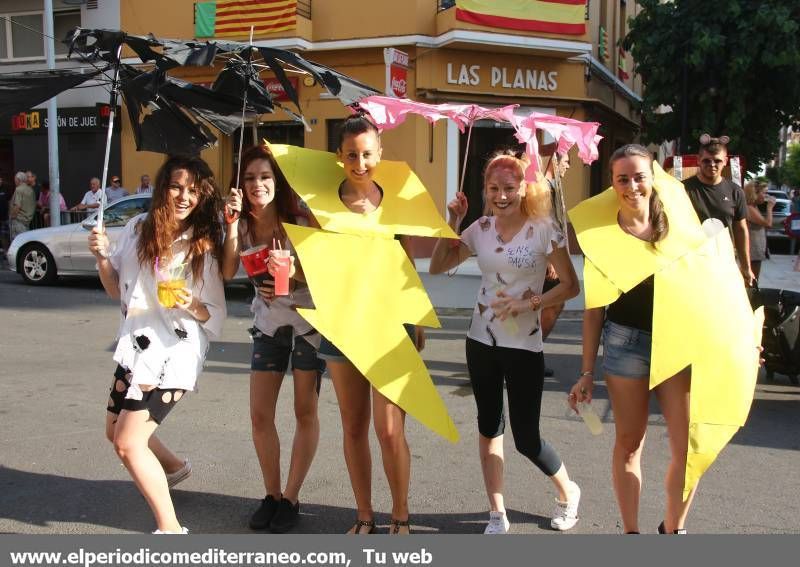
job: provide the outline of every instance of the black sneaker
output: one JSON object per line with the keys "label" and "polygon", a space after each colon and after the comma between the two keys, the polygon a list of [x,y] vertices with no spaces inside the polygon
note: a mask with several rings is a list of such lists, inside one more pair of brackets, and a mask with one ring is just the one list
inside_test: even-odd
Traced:
{"label": "black sneaker", "polygon": [[276,513],[275,513],[269,526],[272,533],[286,533],[296,526],[299,520],[299,500],[294,504],[286,498],[282,498],[278,504]]}
{"label": "black sneaker", "polygon": [[254,530],[264,530],[268,528],[278,509],[278,502],[272,495],[267,495],[262,501],[260,506],[253,514],[250,519],[249,524],[250,528]]}

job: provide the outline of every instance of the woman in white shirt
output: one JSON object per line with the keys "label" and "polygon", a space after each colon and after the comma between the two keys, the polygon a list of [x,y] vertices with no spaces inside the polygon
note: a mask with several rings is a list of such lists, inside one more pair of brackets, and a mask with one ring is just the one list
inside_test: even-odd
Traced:
{"label": "woman in white shirt", "polygon": [[[484,534],[506,534],[509,528],[503,497],[503,434],[504,430],[503,385],[507,387],[510,422],[516,448],[550,478],[558,493],[556,509],[551,522],[552,529],[567,530],[576,524],[580,489],[569,477],[565,467],[553,447],[539,437],[539,417],[544,379],[544,367],[540,309],[563,302],[579,294],[578,280],[565,247],[565,237],[549,217],[550,195],[547,188],[524,182],[524,171],[527,163],[506,151],[489,158],[484,173],[484,199],[489,216],[480,217],[462,233],[460,241],[438,240],[431,259],[430,273],[435,274],[454,268],[475,253],[482,273],[482,281],[466,342],[467,364],[478,410],[479,449],[485,486],[490,504],[490,518]],[[455,231],[466,214],[468,205],[465,194],[459,193],[448,205],[450,225]],[[548,262],[555,266],[561,282],[547,292],[541,293]]]}
{"label": "woman in white shirt", "polygon": [[[318,401],[321,377],[325,365],[317,356],[321,335],[297,313],[296,307],[313,307],[309,290],[304,281],[302,270],[291,255],[290,296],[275,296],[273,279],[267,272],[261,276],[251,308],[254,315],[254,327],[250,330],[253,341],[250,382],[250,407],[253,441],[261,468],[266,494],[248,522],[252,529],[283,533],[292,529],[299,521],[299,492],[313,460],[319,440]],[[305,226],[318,224],[299,208],[297,198],[267,146],[258,145],[245,150],[241,159],[241,187],[232,189],[226,205],[228,228],[224,241],[223,272],[226,279],[234,277],[239,267],[240,253],[254,246],[265,245],[271,248],[278,242],[282,248],[292,250],[282,225],[286,222]],[[293,379],[296,425],[286,486],[282,491],[280,463],[280,442],[275,422],[276,405],[284,376],[291,361]],[[274,272],[274,259],[266,266]]]}
{"label": "woman in white shirt", "polygon": [[220,202],[211,171],[206,163],[198,158],[172,157],[159,170],[149,213],[132,218],[112,251],[105,233],[95,228],[89,236],[89,249],[97,259],[101,281],[107,293],[121,302],[122,318],[114,360],[118,363],[107,408],[106,434],[154,514],[158,533],[188,533],[178,522],[168,488],[189,476],[191,469],[189,462],[178,459],[154,435],[156,428],[187,391],[195,390],[198,375],[202,369],[210,338],[219,338],[226,314],[223,284],[219,264],[222,242],[222,231],[219,221]]}

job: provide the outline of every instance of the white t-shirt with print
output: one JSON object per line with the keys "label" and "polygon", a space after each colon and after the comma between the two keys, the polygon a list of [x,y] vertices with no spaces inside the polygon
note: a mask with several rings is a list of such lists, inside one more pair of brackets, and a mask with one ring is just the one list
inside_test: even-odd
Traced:
{"label": "white t-shirt with print", "polygon": [[497,299],[497,294],[500,290],[515,298],[528,297],[541,294],[547,266],[547,256],[553,252],[553,242],[557,248],[564,248],[567,241],[550,218],[528,219],[516,235],[507,244],[501,241],[495,228],[495,217],[484,216],[472,223],[461,235],[461,239],[477,257],[482,276],[481,284],[467,337],[487,345],[521,349],[537,352],[543,351],[543,344],[540,327],[540,311],[525,311],[503,322],[498,319],[489,305]]}

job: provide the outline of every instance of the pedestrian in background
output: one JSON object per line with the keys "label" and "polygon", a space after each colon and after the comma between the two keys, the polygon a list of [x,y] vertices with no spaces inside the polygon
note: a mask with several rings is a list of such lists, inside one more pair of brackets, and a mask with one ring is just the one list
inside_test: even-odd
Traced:
{"label": "pedestrian in background", "polygon": [[697,174],[682,181],[701,223],[710,218],[715,218],[721,221],[725,227],[731,230],[740,268],[746,285],[752,285],[754,277],[750,267],[749,248],[749,235],[747,223],[747,203],[742,188],[730,180],[723,178],[722,173],[728,162],[728,136],[722,136],[718,138],[705,134],[700,139],[700,148],[698,154],[698,169]]}
{"label": "pedestrian in background", "polygon": [[28,176],[25,172],[20,171],[15,174],[14,180],[16,187],[10,203],[9,215],[10,223],[10,237],[12,241],[19,234],[23,232],[28,231],[36,209],[36,201],[33,189],[27,184]]}
{"label": "pedestrian in background", "polygon": [[[50,213],[50,184],[48,180],[41,183],[41,193],[39,194],[39,198],[37,202],[37,211],[42,215],[44,227],[50,226],[50,222],[51,218]],[[63,212],[67,211],[67,207],[63,196],[60,192],[59,195],[60,211]]]}
{"label": "pedestrian in background", "polygon": [[[550,479],[557,491],[556,506],[550,526],[559,531],[572,529],[577,522],[581,489],[569,476],[566,468],[556,450],[541,437],[539,424],[544,381],[543,338],[541,316],[543,308],[560,304],[580,293],[578,280],[566,249],[566,238],[550,216],[551,196],[547,188],[525,183],[524,174],[527,163],[510,153],[500,152],[489,159],[484,172],[484,200],[488,215],[481,217],[464,230],[460,241],[438,240],[431,259],[430,274],[437,274],[453,269],[475,253],[482,275],[481,285],[466,341],[466,361],[477,408],[480,461],[490,508],[485,534],[506,534],[510,527],[503,494],[504,459],[503,436],[505,424],[503,390],[507,390],[510,422],[516,448]],[[458,193],[448,205],[449,223],[456,232],[468,209],[467,197]],[[560,277],[559,282],[543,293],[547,264],[552,264]]]}
{"label": "pedestrian in background", "polygon": [[194,390],[211,340],[220,338],[226,313],[222,276],[219,267],[222,243],[219,199],[210,168],[199,158],[171,157],[159,170],[150,211],[132,218],[121,233],[112,254],[106,234],[95,227],[89,235],[89,248],[96,258],[101,281],[109,296],[120,300],[123,317],[114,358],[117,364],[107,408],[106,434],[154,514],[158,533],[188,533],[178,521],[168,489],[188,477],[192,470],[188,459],[181,461],[155,436],[156,429],[186,392]]}
{"label": "pedestrian in background", "polygon": [[[777,199],[767,194],[768,184],[762,181],[755,180],[746,183],[744,189],[747,205],[747,218],[749,234],[750,258],[751,269],[756,280],[759,278],[762,261],[768,258],[768,247],[766,229],[772,228],[774,207]],[[765,204],[765,214],[760,211],[760,206]]]}
{"label": "pedestrian in background", "polygon": [[71,208],[70,211],[90,211],[99,208],[102,198],[102,194],[100,191],[100,179],[96,177],[90,178],[90,188],[84,195],[80,203]]}
{"label": "pedestrian in background", "polygon": [[128,195],[127,190],[122,187],[121,179],[117,176],[113,176],[111,179],[111,185],[105,189],[108,204],[112,203]]}
{"label": "pedestrian in background", "polygon": [[140,179],[140,184],[137,188],[135,193],[140,194],[146,193],[147,194],[152,194],[153,188],[150,182],[150,176],[147,174],[143,174]]}

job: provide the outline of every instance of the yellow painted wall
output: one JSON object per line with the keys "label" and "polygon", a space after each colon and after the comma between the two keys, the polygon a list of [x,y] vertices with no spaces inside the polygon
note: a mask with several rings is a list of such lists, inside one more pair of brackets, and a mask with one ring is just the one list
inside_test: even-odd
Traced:
{"label": "yellow painted wall", "polygon": [[436,4],[435,0],[372,0],[368,2],[361,0],[312,0],[313,35],[315,41],[340,40],[374,37],[409,35],[416,34],[435,35],[435,18]]}

